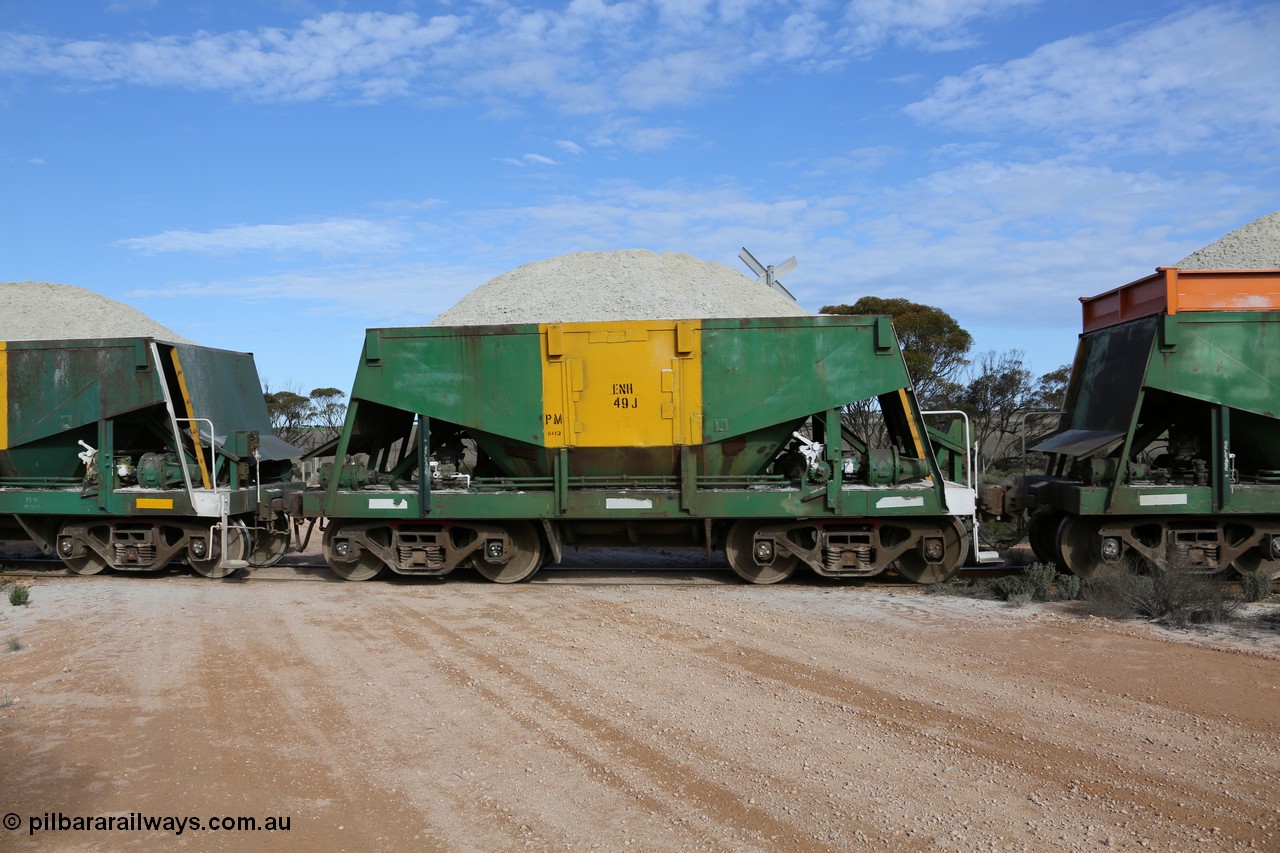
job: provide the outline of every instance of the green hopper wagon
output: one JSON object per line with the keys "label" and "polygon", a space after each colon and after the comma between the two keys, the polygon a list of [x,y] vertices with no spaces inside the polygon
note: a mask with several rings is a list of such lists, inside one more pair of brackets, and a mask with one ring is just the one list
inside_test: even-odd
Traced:
{"label": "green hopper wagon", "polygon": [[31,539],[46,554],[56,554],[74,573],[91,574],[104,570],[157,571],[178,558],[205,576],[222,577],[239,567],[268,565],[282,556],[290,537],[283,509],[285,493],[302,486],[292,481],[292,458],[302,453],[273,436],[252,355],[142,338],[93,340],[0,342],[0,538]]}
{"label": "green hopper wagon", "polygon": [[[951,441],[941,464],[933,446],[946,438],[925,428],[889,318],[821,316],[376,329],[367,332],[343,432],[322,454],[335,455],[319,489],[297,496],[296,515],[328,518],[324,547],[327,563],[343,578],[362,581],[384,572],[438,576],[468,564],[493,581],[510,582],[528,578],[546,559],[557,563],[565,546],[695,544],[724,548],[733,571],[756,584],[780,581],[802,563],[829,577],[871,576],[892,567],[915,582],[948,578],[966,555],[973,493],[958,483],[963,445]],[[843,415],[847,407],[866,401],[883,416],[884,443],[854,434]]]}
{"label": "green hopper wagon", "polygon": [[1265,572],[1280,578],[1280,270],[1195,271],[1161,267],[1155,274],[1099,296],[1083,299],[1084,322],[1059,431],[1032,448],[1051,455],[1047,473],[1024,484],[1032,545],[1039,559],[1056,562],[1085,577],[1107,563],[1135,562],[1164,570]]}

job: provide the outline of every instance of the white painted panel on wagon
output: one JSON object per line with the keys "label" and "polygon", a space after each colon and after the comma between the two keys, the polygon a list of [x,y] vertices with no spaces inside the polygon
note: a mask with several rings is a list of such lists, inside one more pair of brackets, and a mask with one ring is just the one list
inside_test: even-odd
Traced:
{"label": "white painted panel on wagon", "polygon": [[617,498],[606,498],[606,509],[653,509],[653,501],[649,499]]}
{"label": "white painted panel on wagon", "polygon": [[876,509],[899,508],[924,507],[924,497],[904,497],[894,496],[892,497],[884,497],[877,500],[876,505]]}
{"label": "white painted panel on wagon", "polygon": [[1182,494],[1168,494],[1142,495],[1138,498],[1141,506],[1161,506],[1184,505],[1188,504],[1188,495],[1184,493]]}

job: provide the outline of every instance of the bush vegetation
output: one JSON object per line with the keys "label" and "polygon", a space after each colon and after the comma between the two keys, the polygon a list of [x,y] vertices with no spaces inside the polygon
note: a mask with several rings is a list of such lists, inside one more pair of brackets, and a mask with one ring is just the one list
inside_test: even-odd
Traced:
{"label": "bush vegetation", "polygon": [[14,606],[26,606],[29,602],[29,587],[23,584],[14,584],[10,589],[8,595],[10,604]]}
{"label": "bush vegetation", "polygon": [[1058,573],[1052,564],[1034,563],[1017,574],[974,581],[961,579],[929,588],[932,593],[1001,600],[1018,607],[1030,602],[1082,600],[1092,614],[1119,619],[1143,618],[1178,627],[1196,624],[1211,624],[1229,621],[1237,612],[1243,600],[1260,602],[1271,595],[1273,582],[1269,576],[1256,573],[1242,577],[1244,593],[1241,597],[1232,596],[1218,576],[1180,569],[1154,573],[1129,566],[1108,568],[1086,581],[1070,573]]}
{"label": "bush vegetation", "polygon": [[1219,578],[1181,568],[1175,568],[1162,572],[1143,573],[1136,570],[1119,568],[1100,573],[1083,584],[1084,600],[1094,613],[1115,618],[1143,618],[1179,627],[1195,624],[1215,624],[1229,620],[1239,610],[1240,599],[1230,596]]}
{"label": "bush vegetation", "polygon": [[1245,601],[1252,602],[1263,601],[1271,597],[1273,592],[1274,582],[1269,572],[1241,572],[1242,594]]}
{"label": "bush vegetation", "polygon": [[978,585],[984,587],[992,597],[1018,605],[1031,601],[1044,602],[1059,600],[1076,600],[1080,593],[1079,579],[1069,574],[1059,574],[1052,564],[1034,563],[1024,568],[1022,573],[978,581]]}

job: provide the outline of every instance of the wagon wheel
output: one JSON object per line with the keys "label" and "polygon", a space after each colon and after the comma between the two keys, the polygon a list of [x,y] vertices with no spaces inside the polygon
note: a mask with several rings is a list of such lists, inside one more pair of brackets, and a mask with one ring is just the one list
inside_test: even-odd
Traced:
{"label": "wagon wheel", "polygon": [[290,534],[287,517],[282,513],[277,513],[267,527],[254,528],[253,547],[246,559],[252,568],[266,568],[276,565],[286,552],[290,541]]}
{"label": "wagon wheel", "polygon": [[1082,517],[1068,516],[1063,519],[1058,528],[1057,545],[1061,557],[1060,568],[1068,569],[1083,580],[1092,577],[1103,563],[1100,545],[1099,522]]}
{"label": "wagon wheel", "polygon": [[1057,550],[1057,536],[1061,521],[1061,516],[1051,513],[1037,513],[1031,516],[1028,527],[1028,542],[1037,560],[1042,563],[1061,563],[1060,556]]}
{"label": "wagon wheel", "polygon": [[346,536],[343,524],[331,521],[325,530],[323,542],[323,555],[328,566],[338,575],[347,581],[364,581],[374,579],[384,571],[386,564],[375,554],[368,549],[360,547],[349,541],[337,541]]}
{"label": "wagon wheel", "polygon": [[473,557],[473,562],[478,572],[488,580],[499,583],[513,583],[522,581],[533,575],[541,565],[542,557],[542,541],[537,529],[530,523],[525,521],[509,522],[505,528],[510,544],[510,552],[504,555],[504,562],[498,562],[487,557],[483,543]]}
{"label": "wagon wheel", "polygon": [[1233,564],[1237,571],[1242,575],[1250,573],[1259,573],[1269,577],[1273,580],[1280,580],[1280,559],[1265,559],[1260,556],[1259,551],[1264,546],[1258,546],[1258,548],[1252,549],[1237,557]]}
{"label": "wagon wheel", "polygon": [[[74,536],[79,525],[64,524],[59,533],[59,540],[58,555],[70,571],[79,575],[93,575],[103,571],[109,567],[108,561],[87,545],[82,545],[82,554],[63,553],[63,545],[64,541],[69,550],[75,547],[70,541],[62,540],[62,536]],[[82,528],[85,538],[89,532],[87,528]]]}
{"label": "wagon wheel", "polygon": [[[199,557],[194,554],[189,544],[185,560],[191,568],[202,576],[214,579],[224,578],[236,571],[235,567],[220,565],[223,561],[221,553],[222,539],[221,531],[214,529],[207,539],[206,553]],[[227,543],[227,560],[243,562],[251,548],[250,535],[242,520],[230,519],[226,535]]]}
{"label": "wagon wheel", "polygon": [[964,528],[958,521],[953,520],[939,529],[943,539],[943,551],[938,561],[930,562],[918,548],[913,548],[900,555],[895,562],[897,572],[913,582],[921,584],[930,584],[942,582],[950,578],[962,561],[967,551],[967,536]]}
{"label": "wagon wheel", "polygon": [[756,561],[755,552],[757,523],[747,520],[739,520],[732,525],[726,537],[724,546],[726,557],[732,570],[741,578],[751,583],[763,585],[777,583],[789,577],[798,565],[799,559],[796,555],[789,553],[781,553],[775,547],[772,561],[766,565],[761,565]]}
{"label": "wagon wheel", "polygon": [[90,550],[78,557],[62,557],[63,561],[70,571],[79,575],[93,575],[101,572],[108,568],[108,563],[95,552]]}

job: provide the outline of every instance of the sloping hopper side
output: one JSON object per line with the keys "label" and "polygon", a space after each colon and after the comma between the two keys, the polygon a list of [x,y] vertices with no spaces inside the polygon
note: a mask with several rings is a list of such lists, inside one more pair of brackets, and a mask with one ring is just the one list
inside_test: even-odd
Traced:
{"label": "sloping hopper side", "polygon": [[1106,446],[1127,434],[1153,347],[1160,316],[1145,318],[1081,335],[1074,362],[1060,429],[1053,435],[1032,447],[1035,451],[1084,456]]}
{"label": "sloping hopper side", "polygon": [[[257,431],[262,460],[283,462],[302,453],[273,435],[252,355],[183,344],[173,345],[142,338],[96,340],[9,342],[0,354],[1,381],[5,382],[3,427],[0,431],[0,478],[52,482],[78,478],[83,469],[80,440],[95,448],[99,442],[98,421],[111,421],[116,449],[133,455],[170,450],[171,425],[165,403],[164,382],[173,375],[172,351],[178,352],[195,416],[211,420],[217,433],[213,441],[220,447],[232,431]],[[179,418],[189,415],[176,385],[170,391]],[[155,365],[153,345],[158,347],[163,364]],[[209,439],[207,427],[201,424],[205,442]]]}
{"label": "sloping hopper side", "polygon": [[97,422],[164,405],[163,391],[152,363],[150,339],[135,339],[9,342],[0,361],[5,368],[0,380],[5,383],[4,440],[0,444],[0,478],[21,478],[25,480],[52,480],[76,478],[82,467],[80,439],[95,447],[98,442]]}
{"label": "sloping hopper side", "polygon": [[[215,430],[214,443],[220,447],[232,431],[258,432],[261,459],[267,461],[280,461],[302,456],[301,450],[277,438],[273,433],[258,373],[252,355],[191,345],[177,345],[177,349],[195,414],[212,422]],[[202,433],[208,428],[201,425]]]}
{"label": "sloping hopper side", "polygon": [[1155,315],[1086,333],[1080,339],[1060,431],[1030,449],[1083,457],[1107,448],[1127,435],[1140,389],[1147,388],[1149,406],[1152,392],[1164,392],[1177,398],[1227,406],[1236,411],[1237,441],[1256,447],[1267,468],[1280,463],[1280,451],[1267,449],[1280,406],[1280,311],[1197,311],[1168,315]]}

